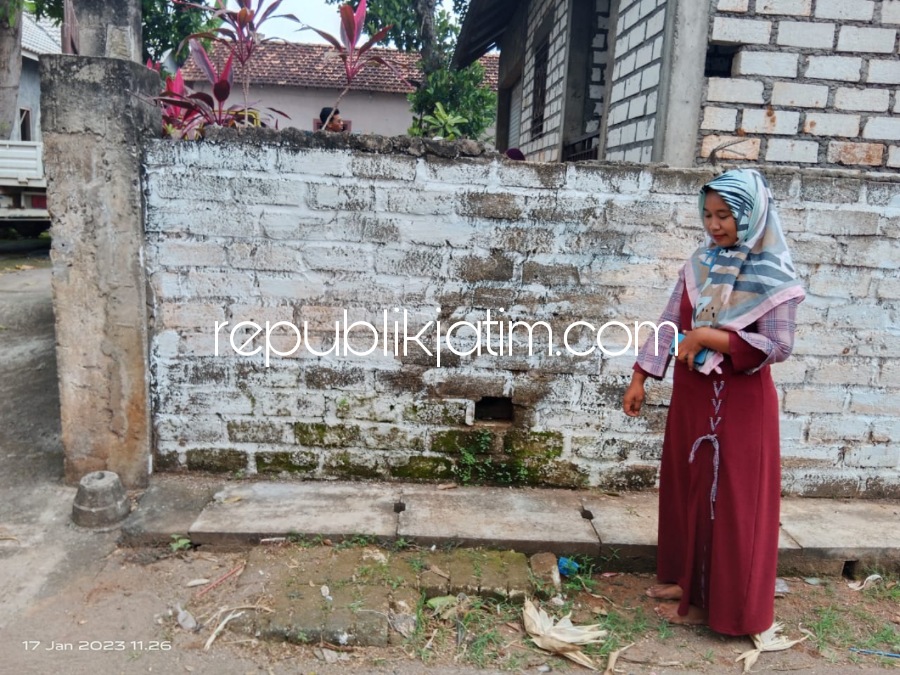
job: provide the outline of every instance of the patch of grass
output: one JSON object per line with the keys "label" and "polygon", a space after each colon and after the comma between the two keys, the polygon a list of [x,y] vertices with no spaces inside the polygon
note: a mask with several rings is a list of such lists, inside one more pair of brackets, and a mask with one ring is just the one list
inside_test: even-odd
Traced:
{"label": "patch of grass", "polygon": [[832,605],[816,610],[816,619],[810,622],[803,623],[813,633],[816,644],[820,649],[827,646],[835,646],[843,648],[849,646],[853,639],[853,632],[843,616],[843,611]]}
{"label": "patch of grass", "polygon": [[334,545],[335,550],[344,550],[349,548],[370,546],[375,542],[375,538],[367,535],[354,535]]}
{"label": "patch of grass", "polygon": [[459,620],[465,632],[464,641],[461,646],[461,654],[463,660],[479,667],[485,667],[502,657],[503,639],[497,628],[498,617],[494,616],[489,603],[477,597],[472,603],[471,607]]}
{"label": "patch of grass", "polygon": [[674,634],[668,621],[664,620],[661,620],[657,627],[657,634],[660,640],[665,640],[671,637]]}

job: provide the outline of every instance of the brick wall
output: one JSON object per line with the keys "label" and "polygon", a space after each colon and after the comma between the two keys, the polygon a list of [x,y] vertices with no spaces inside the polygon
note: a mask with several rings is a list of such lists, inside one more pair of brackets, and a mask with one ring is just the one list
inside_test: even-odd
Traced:
{"label": "brick wall", "polygon": [[585,116],[586,121],[584,133],[591,133],[599,130],[603,113],[609,76],[607,72],[609,59],[608,54],[610,39],[610,17],[612,0],[596,0],[594,35],[591,47],[591,74],[589,80],[589,87],[586,99],[588,107]]}
{"label": "brick wall", "polygon": [[897,45],[900,12],[897,0],[754,0],[714,0],[709,36],[711,43],[740,45],[730,77],[707,77],[698,156],[705,159],[713,148],[728,141],[746,139],[722,155],[734,159],[803,165],[900,168],[900,64]]}
{"label": "brick wall", "polygon": [[662,64],[666,15],[666,0],[620,0],[617,19],[605,151],[605,159],[646,163],[651,161],[656,126],[659,86]]}
{"label": "brick wall", "polygon": [[[560,159],[560,152],[563,96],[565,91],[566,63],[566,47],[568,23],[568,3],[557,0],[539,0],[528,4],[526,58],[523,79],[523,95],[522,128],[520,149],[533,161],[556,161]],[[535,36],[543,22],[549,19],[552,23],[549,39],[549,49],[544,112],[543,133],[535,135],[531,133],[533,117],[534,67]]]}
{"label": "brick wall", "polygon": [[[448,479],[454,471],[532,484],[643,487],[654,485],[671,380],[651,385],[644,416],[629,420],[619,410],[633,358],[529,355],[457,356],[445,351],[441,367],[415,348],[405,356],[313,356],[305,347],[266,366],[261,355],[241,357],[228,347],[228,333],[239,321],[307,323],[310,346],[321,352],[333,345],[334,321],[367,320],[381,328],[383,310],[406,309],[411,328],[440,317],[445,328],[454,320],[485,320],[485,312],[531,322],[546,321],[558,335],[574,321],[657,320],[681,263],[703,238],[694,198],[709,172],[651,167],[522,163],[479,154],[478,145],[355,136],[348,140],[284,131],[192,143],[152,142],[146,150],[147,219],[144,258],[150,281],[152,394],[157,466],[301,475]],[[854,172],[768,168],[789,241],[810,295],[801,308],[794,358],[773,368],[781,399],[785,490],[798,494],[900,496],[900,386],[900,344],[896,329],[900,287],[900,178]],[[515,411],[512,424],[474,421],[481,397],[509,398]],[[575,332],[570,344],[584,350],[595,333]],[[214,321],[229,321],[215,357]],[[623,332],[605,333],[604,344],[614,350]],[[271,341],[286,353],[292,341],[277,333]],[[352,342],[362,352],[365,333]]]}

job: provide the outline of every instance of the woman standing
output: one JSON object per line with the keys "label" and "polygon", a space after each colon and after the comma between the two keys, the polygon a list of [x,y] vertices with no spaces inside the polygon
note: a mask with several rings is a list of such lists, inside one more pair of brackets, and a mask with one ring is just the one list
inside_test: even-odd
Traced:
{"label": "woman standing", "polygon": [[[671,321],[683,336],[678,348],[661,462],[657,575],[659,583],[646,590],[649,597],[679,602],[657,606],[657,614],[674,623],[708,625],[715,631],[731,635],[757,634],[772,626],[779,529],[780,481],[779,418],[778,401],[769,365],[786,359],[792,351],[797,306],[804,298],[765,179],[755,170],[740,169],[726,172],[702,187],[698,204],[709,239],[686,261],[660,322]],[[643,346],[623,400],[626,415],[638,416],[643,402],[645,377],[662,378],[667,368],[672,328],[660,330],[660,354],[655,354],[651,340]]]}

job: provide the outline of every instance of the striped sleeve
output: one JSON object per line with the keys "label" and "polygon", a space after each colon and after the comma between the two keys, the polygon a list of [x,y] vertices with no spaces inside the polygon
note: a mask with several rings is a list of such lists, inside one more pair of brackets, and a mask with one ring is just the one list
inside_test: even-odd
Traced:
{"label": "striped sleeve", "polygon": [[[657,341],[652,334],[645,341],[639,352],[634,368],[653,378],[660,379],[664,377],[671,357],[669,353],[669,349],[673,342],[676,331],[670,326],[662,326],[658,332],[658,350]],[[681,330],[679,322],[680,318],[680,307],[685,286],[682,267],[676,285],[662,314],[657,322],[657,326],[661,326],[665,322],[670,322]]]}

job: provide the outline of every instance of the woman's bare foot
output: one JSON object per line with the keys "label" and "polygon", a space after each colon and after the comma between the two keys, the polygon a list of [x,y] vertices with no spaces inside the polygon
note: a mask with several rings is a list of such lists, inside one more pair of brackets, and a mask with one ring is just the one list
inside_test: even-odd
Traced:
{"label": "woman's bare foot", "polygon": [[682,596],[682,590],[680,586],[676,584],[656,584],[646,589],[645,594],[651,598],[663,600],[680,600]]}
{"label": "woman's bare foot", "polygon": [[656,615],[670,623],[689,626],[706,625],[708,620],[708,611],[689,604],[687,615],[683,616],[678,613],[678,605],[660,605],[655,608]]}

